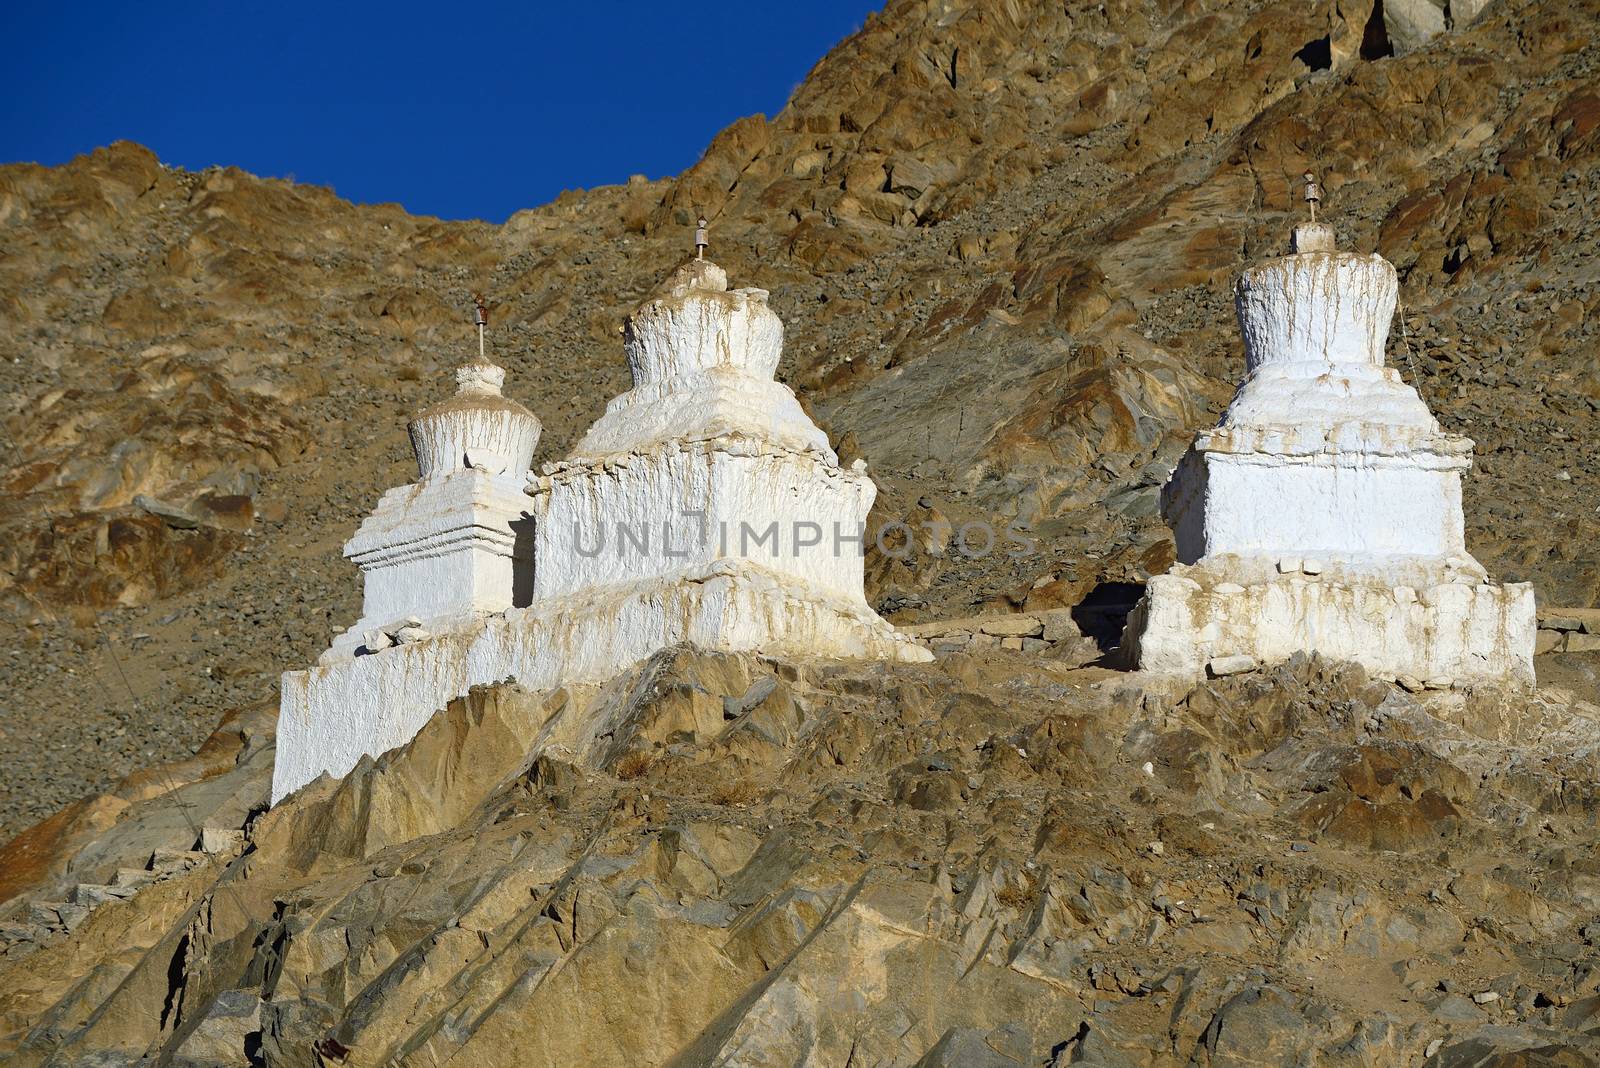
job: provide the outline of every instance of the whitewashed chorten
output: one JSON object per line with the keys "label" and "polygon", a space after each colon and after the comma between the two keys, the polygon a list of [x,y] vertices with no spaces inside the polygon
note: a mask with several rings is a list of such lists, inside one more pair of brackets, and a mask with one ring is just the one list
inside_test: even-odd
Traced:
{"label": "whitewashed chorten", "polygon": [[[539,422],[499,394],[499,369],[475,363],[462,371],[460,393],[419,417],[411,426],[422,479],[387,494],[346,550],[367,574],[363,620],[337,639],[316,667],[283,675],[273,801],[323,774],[344,775],[360,760],[407,743],[435,712],[474,686],[512,679],[533,690],[601,684],[659,650],[685,641],[709,649],[790,656],[927,660],[932,654],[876,616],[863,596],[864,525],[876,491],[860,460],[845,470],[789,389],[773,379],[782,347],[782,325],[760,289],[729,290],[723,269],[699,257],[681,268],[628,320],[624,340],[635,387],[614,400],[567,460],[527,474]],[[593,725],[566,723],[549,727],[563,738],[577,738]]]}
{"label": "whitewashed chorten", "polygon": [[456,629],[530,599],[533,567],[532,527],[523,517],[523,486],[541,430],[540,421],[522,405],[501,395],[505,371],[481,357],[457,370],[458,393],[420,413],[408,427],[419,471],[418,482],[389,490],[344,548],[344,555],[360,566],[364,579],[363,618],[333,642],[330,652],[335,658],[358,651],[376,652],[407,638]]}
{"label": "whitewashed chorten", "polygon": [[[860,460],[846,470],[788,388],[772,379],[782,350],[782,324],[760,289],[728,290],[725,272],[709,260],[695,259],[680,268],[625,324],[625,347],[635,386],[611,402],[568,459],[529,482],[537,544],[535,596],[542,604],[565,598],[614,604],[630,620],[636,603],[686,614],[670,628],[697,643],[718,647],[784,647],[798,654],[922,657],[918,650],[873,613],[863,597],[863,532],[876,490]],[[639,622],[652,632],[661,624],[652,616]]]}
{"label": "whitewashed chorten", "polygon": [[1192,675],[1237,657],[1271,663],[1303,650],[1360,662],[1381,677],[1409,677],[1438,686],[1488,680],[1531,683],[1536,621],[1531,585],[1494,585],[1464,545],[1461,480],[1471,463],[1472,441],[1442,430],[1415,389],[1385,364],[1384,349],[1397,298],[1397,272],[1382,256],[1337,251],[1332,227],[1315,222],[1295,228],[1291,253],[1247,269],[1236,286],[1236,308],[1246,351],[1247,375],[1217,427],[1200,434],[1163,491],[1163,512],[1175,532],[1178,564],[1151,582],[1125,633],[1124,650],[1143,670]]}

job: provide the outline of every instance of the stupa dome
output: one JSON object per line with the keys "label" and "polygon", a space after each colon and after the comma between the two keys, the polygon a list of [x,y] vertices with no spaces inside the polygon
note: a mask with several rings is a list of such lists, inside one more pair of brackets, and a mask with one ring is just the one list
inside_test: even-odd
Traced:
{"label": "stupa dome", "polygon": [[456,369],[457,394],[422,411],[408,426],[422,482],[471,467],[481,468],[492,474],[523,475],[529,470],[542,427],[540,421],[524,406],[502,395],[505,370],[481,358]]}
{"label": "stupa dome", "polygon": [[1385,349],[1398,297],[1397,271],[1383,256],[1338,251],[1333,228],[1320,222],[1296,226],[1289,255],[1268,259],[1244,271],[1235,288],[1235,304],[1249,373],[1221,422],[1224,428],[1295,426],[1297,439],[1320,442],[1366,432],[1351,430],[1351,424],[1403,427],[1435,435],[1439,426],[1418,394],[1385,361]]}
{"label": "stupa dome", "polygon": [[636,386],[645,387],[706,372],[723,371],[771,379],[782,352],[783,328],[780,318],[767,306],[767,291],[751,287],[729,291],[726,272],[711,261],[699,259],[679,267],[626,321],[624,338],[626,355]]}
{"label": "stupa dome", "polygon": [[708,259],[695,258],[676,268],[629,317],[624,328],[624,344],[634,388],[609,402],[606,413],[575,447],[574,457],[593,457],[642,450],[667,441],[699,441],[734,435],[771,442],[835,459],[824,434],[804,412],[790,389],[773,378],[782,354],[783,323],[767,304],[768,292],[758,288],[729,289],[726,271]]}
{"label": "stupa dome", "polygon": [[1246,270],[1237,284],[1235,304],[1246,352],[1247,368],[1252,372],[1271,366],[1285,373],[1311,375],[1325,373],[1329,365],[1384,366],[1384,351],[1398,295],[1396,269],[1380,255],[1337,252],[1331,226],[1313,224],[1296,228],[1293,254],[1269,260]]}

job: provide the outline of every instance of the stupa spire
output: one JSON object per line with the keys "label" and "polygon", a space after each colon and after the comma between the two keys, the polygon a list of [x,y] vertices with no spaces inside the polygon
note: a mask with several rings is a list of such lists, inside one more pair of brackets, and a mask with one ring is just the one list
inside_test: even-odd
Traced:
{"label": "stupa spire", "polygon": [[1322,187],[1313,173],[1309,170],[1303,173],[1303,199],[1308,206],[1309,222],[1299,222],[1292,229],[1290,247],[1292,253],[1329,252],[1337,251],[1336,235],[1333,227],[1325,222],[1319,222],[1317,218],[1318,207],[1322,199]]}
{"label": "stupa spire", "polygon": [[474,294],[472,299],[475,307],[475,322],[478,334],[478,354],[480,361],[486,362],[485,349],[485,336],[488,323],[487,308],[483,297],[479,294]]}

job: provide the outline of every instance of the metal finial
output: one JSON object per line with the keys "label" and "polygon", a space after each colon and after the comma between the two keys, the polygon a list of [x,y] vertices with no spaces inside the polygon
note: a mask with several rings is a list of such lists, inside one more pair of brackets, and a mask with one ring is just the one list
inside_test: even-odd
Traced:
{"label": "metal finial", "polygon": [[473,300],[475,307],[475,323],[478,329],[479,339],[479,349],[480,359],[484,358],[485,340],[485,332],[488,320],[486,305],[483,297],[479,294],[473,294]]}
{"label": "metal finial", "polygon": [[696,259],[703,259],[705,250],[708,246],[708,221],[702,216],[698,221],[698,225],[695,234]]}
{"label": "metal finial", "polygon": [[1315,224],[1317,207],[1321,197],[1321,190],[1314,174],[1308,170],[1303,174],[1304,188],[1304,200],[1308,203],[1311,221]]}

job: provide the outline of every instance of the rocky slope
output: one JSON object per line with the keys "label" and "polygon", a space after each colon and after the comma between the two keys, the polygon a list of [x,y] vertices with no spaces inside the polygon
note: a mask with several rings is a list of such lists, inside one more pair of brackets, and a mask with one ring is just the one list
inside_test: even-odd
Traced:
{"label": "rocky slope", "polygon": [[[1019,1065],[1588,1065],[1600,1060],[1600,873],[1592,852],[1600,707],[1555,687],[1532,697],[1436,695],[1425,701],[1315,659],[1174,693],[1115,672],[993,650],[915,666],[800,664],[672,649],[598,690],[533,694],[508,686],[479,690],[439,714],[410,745],[262,812],[270,780],[271,716],[234,721],[172,791],[135,784],[35,836],[55,854],[0,933],[0,1054],[9,1064],[906,1065],[1000,1068]],[[13,874],[27,860],[14,845],[3,858]]]}
{"label": "rocky slope", "polygon": [[904,560],[870,560],[871,600],[898,622],[1072,606],[1086,631],[1114,634],[1115,606],[1172,559],[1156,492],[1195,429],[1215,419],[1241,366],[1227,284],[1244,263],[1282,248],[1303,170],[1317,170],[1343,241],[1393,259],[1404,283],[1390,357],[1449,427],[1479,441],[1466,501],[1469,545],[1499,577],[1535,581],[1546,604],[1598,603],[1600,69],[1596,0],[1460,0],[1022,3],[896,0],[821,61],[778,117],[740,120],[683,176],[574,193],[496,226],[428,219],[230,170],[183,173],[124,143],[56,168],[0,167],[0,691],[0,833],[30,828],[0,854],[0,1056],[24,1063],[497,1063],[846,1064],[1586,1064],[1595,1059],[1592,834],[1599,665],[1593,652],[1542,657],[1539,695],[1407,695],[1318,663],[1172,693],[1081,663],[1082,642],[1030,657],[983,649],[922,668],[789,664],[672,651],[600,693],[486,691],[443,712],[409,749],[263,815],[278,672],[306,664],[358,614],[359,582],[338,549],[382,489],[411,477],[404,420],[446,388],[447,369],[470,348],[470,293],[489,296],[492,352],[547,427],[540,458],[558,458],[626,382],[620,320],[686,252],[695,216],[712,218],[713,253],[739,283],[768,287],[789,331],[782,376],[880,484],[879,521],[1016,524],[1035,550],[964,558],[939,526]]}

